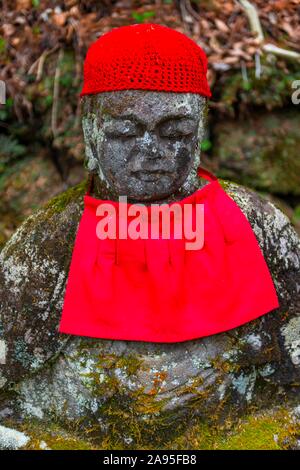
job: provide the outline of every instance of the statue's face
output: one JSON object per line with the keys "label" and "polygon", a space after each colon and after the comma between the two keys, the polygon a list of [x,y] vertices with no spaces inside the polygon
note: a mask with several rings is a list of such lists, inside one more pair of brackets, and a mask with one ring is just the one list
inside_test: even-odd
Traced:
{"label": "statue's face", "polygon": [[106,181],[116,194],[125,195],[132,200],[155,200],[164,198],[177,191],[185,183],[192,169],[198,166],[196,149],[202,136],[203,124],[203,114],[206,102],[205,98],[197,94],[183,93],[156,92],[140,90],[124,90],[120,91],[108,92],[85,97],[85,107],[83,119],[83,128],[88,151],[88,169],[97,172],[100,178]]}

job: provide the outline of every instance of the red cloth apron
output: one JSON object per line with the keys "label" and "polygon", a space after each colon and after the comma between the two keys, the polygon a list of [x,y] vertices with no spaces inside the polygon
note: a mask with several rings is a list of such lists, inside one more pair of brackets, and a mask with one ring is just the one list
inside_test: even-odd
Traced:
{"label": "red cloth apron", "polygon": [[[181,205],[190,204],[194,218],[196,204],[204,204],[204,245],[198,250],[186,250],[185,238],[175,239],[173,230],[169,239],[124,239],[120,237],[102,240],[97,237],[96,231],[97,223],[103,218],[95,213],[99,204],[111,203],[118,215],[122,204],[128,210],[131,203],[102,200],[91,197],[87,192],[84,197],[84,209],[77,233],[67,282],[59,332],[69,334],[120,340],[134,340],[154,342],[179,342],[214,334],[237,327],[279,307],[277,295],[269,270],[251,226],[247,219],[236,203],[224,191],[217,178],[206,170],[199,168],[198,174],[211,182],[189,196],[175,203]],[[128,216],[128,224],[133,218]]]}

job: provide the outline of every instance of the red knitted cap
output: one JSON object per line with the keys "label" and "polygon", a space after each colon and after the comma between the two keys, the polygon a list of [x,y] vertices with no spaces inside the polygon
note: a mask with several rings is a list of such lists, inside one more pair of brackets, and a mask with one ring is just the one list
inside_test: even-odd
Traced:
{"label": "red knitted cap", "polygon": [[108,91],[128,89],[138,89],[179,92],[189,92],[211,97],[211,92],[206,78],[207,70],[207,59],[204,52],[192,39],[180,32],[166,26],[152,23],[136,24],[115,28],[104,34],[89,47],[84,64],[84,82],[80,96]]}

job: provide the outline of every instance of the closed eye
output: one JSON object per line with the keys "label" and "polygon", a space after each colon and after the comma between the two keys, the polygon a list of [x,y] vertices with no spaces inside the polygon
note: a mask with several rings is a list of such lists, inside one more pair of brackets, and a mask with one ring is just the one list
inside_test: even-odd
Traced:
{"label": "closed eye", "polygon": [[195,129],[195,123],[191,120],[184,119],[180,120],[176,119],[176,120],[172,119],[165,122],[160,126],[159,131],[161,137],[172,138],[182,138],[190,135],[194,133]]}
{"label": "closed eye", "polygon": [[104,126],[104,131],[107,136],[115,138],[130,137],[135,137],[139,135],[139,128],[138,124],[128,120],[120,121],[115,120],[117,121],[115,121]]}
{"label": "closed eye", "polygon": [[187,133],[184,133],[180,131],[173,131],[169,133],[165,133],[161,134],[160,133],[161,137],[170,138],[182,138],[184,137],[192,134],[192,132]]}

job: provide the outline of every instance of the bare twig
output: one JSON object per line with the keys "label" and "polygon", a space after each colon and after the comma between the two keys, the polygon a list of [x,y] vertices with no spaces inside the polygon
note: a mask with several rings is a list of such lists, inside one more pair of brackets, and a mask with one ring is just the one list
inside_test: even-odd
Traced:
{"label": "bare twig", "polygon": [[252,32],[256,34],[260,45],[261,45],[261,50],[266,53],[270,53],[276,55],[290,59],[300,60],[300,53],[293,51],[288,50],[281,48],[269,43],[264,43],[264,37],[258,13],[254,5],[247,0],[239,0],[240,4],[244,10],[248,18],[250,24],[250,28]]}
{"label": "bare twig", "polygon": [[241,61],[241,69],[243,81],[246,83],[249,82],[247,71],[247,68],[244,62],[245,61]]}
{"label": "bare twig", "polygon": [[57,64],[54,78],[53,97],[53,101],[51,117],[51,127],[54,138],[56,137],[57,133],[57,120],[58,108],[59,90],[60,68],[60,64],[63,57],[64,53],[63,49],[61,48],[58,55]]}
{"label": "bare twig", "polygon": [[42,55],[39,61],[38,62],[37,72],[36,81],[38,81],[40,80],[42,76],[44,63],[47,56],[48,55],[46,51],[42,54]]}
{"label": "bare twig", "polygon": [[300,53],[293,51],[280,48],[273,44],[265,44],[263,47],[264,52],[269,53],[287,58],[299,60],[300,58]]}
{"label": "bare twig", "polygon": [[180,0],[179,3],[180,10],[181,16],[183,23],[184,29],[186,33],[186,34],[190,34],[189,27],[188,25],[192,23],[193,22],[192,18],[188,12],[186,6],[185,2],[184,0]]}
{"label": "bare twig", "polygon": [[56,45],[56,46],[49,50],[45,50],[41,55],[31,66],[28,71],[28,74],[30,74],[34,73],[34,71],[37,67],[37,72],[36,81],[38,81],[41,79],[43,71],[43,67],[45,62],[45,60],[47,57],[58,49],[58,45]]}
{"label": "bare twig", "polygon": [[257,38],[260,43],[264,41],[264,36],[263,32],[256,7],[247,0],[239,0],[239,2],[243,8],[249,20],[251,31],[257,34]]}
{"label": "bare twig", "polygon": [[261,66],[260,55],[257,51],[255,54],[255,77],[259,79],[261,76]]}
{"label": "bare twig", "polygon": [[201,17],[194,9],[191,4],[191,1],[189,0],[184,0],[185,5],[186,9],[191,16],[194,17],[195,20],[198,21],[202,18]]}

